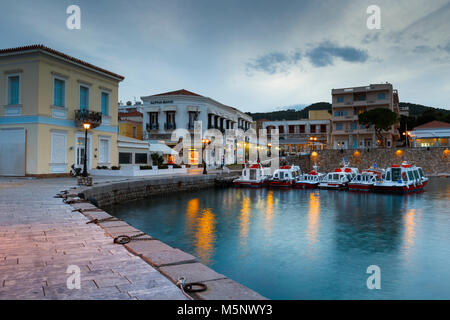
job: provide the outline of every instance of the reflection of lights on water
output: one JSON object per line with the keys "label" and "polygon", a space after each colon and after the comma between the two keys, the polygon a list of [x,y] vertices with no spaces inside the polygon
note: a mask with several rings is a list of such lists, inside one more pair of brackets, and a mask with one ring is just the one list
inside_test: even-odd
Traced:
{"label": "reflection of lights on water", "polygon": [[196,221],[195,220],[199,211],[199,198],[195,198],[188,201],[186,212],[186,218],[187,222],[186,222],[188,233],[191,233],[194,227]]}
{"label": "reflection of lights on water", "polygon": [[315,193],[311,192],[309,196],[309,203],[308,220],[307,235],[308,241],[310,245],[314,245],[318,241],[317,236],[319,226],[320,212],[320,198],[319,193]]}
{"label": "reflection of lights on water", "polygon": [[242,207],[240,213],[239,220],[240,218],[240,232],[241,242],[245,242],[248,236],[249,229],[250,215],[251,210],[250,205],[250,198],[246,196],[244,196],[242,202]]}
{"label": "reflection of lights on water", "polygon": [[266,231],[269,235],[271,232],[272,226],[272,222],[274,210],[274,205],[273,190],[269,190],[266,201],[266,212],[265,225]]}
{"label": "reflection of lights on water", "polygon": [[215,216],[211,209],[208,208],[203,210],[197,220],[197,231],[195,236],[195,240],[196,252],[198,257],[204,264],[208,264],[210,261],[214,250],[214,246],[216,238],[215,221]]}
{"label": "reflection of lights on water", "polygon": [[415,232],[415,224],[416,226],[415,219],[415,209],[410,209],[404,216],[404,225],[405,229],[404,236],[404,244],[406,249],[410,249],[414,244]]}

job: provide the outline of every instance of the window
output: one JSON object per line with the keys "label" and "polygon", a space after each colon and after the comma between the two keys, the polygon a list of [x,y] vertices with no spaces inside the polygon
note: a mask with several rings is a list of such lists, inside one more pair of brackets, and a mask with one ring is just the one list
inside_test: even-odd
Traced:
{"label": "window", "polygon": [[339,103],[343,103],[344,101],[344,97],[343,96],[339,96],[338,98],[337,96],[337,102]]}
{"label": "window", "polygon": [[305,133],[305,125],[300,125],[299,128],[300,133]]}
{"label": "window", "polygon": [[135,156],[135,163],[138,164],[147,164],[147,160],[148,158],[147,153],[136,153]]}
{"label": "window", "polygon": [[401,169],[399,168],[393,168],[392,171],[392,181],[398,181],[402,180],[401,175]]}
{"label": "window", "polygon": [[293,125],[289,125],[288,127],[289,133],[295,133],[295,126]]}
{"label": "window", "polygon": [[59,107],[64,107],[65,105],[65,81],[60,79],[55,78],[54,80],[53,105]]}
{"label": "window", "polygon": [[136,138],[137,134],[137,128],[134,126],[132,129],[132,137],[135,138]]}
{"label": "window", "polygon": [[352,122],[350,126],[350,128],[352,131],[357,129],[357,123],[356,122]]}
{"label": "window", "polygon": [[334,117],[341,117],[346,115],[348,113],[345,111],[335,111],[334,115],[336,116]]}
{"label": "window", "polygon": [[158,112],[150,112],[149,115],[149,128],[147,129],[153,130],[157,130],[159,129],[158,120]]}
{"label": "window", "polygon": [[101,94],[101,111],[102,115],[108,116],[109,114],[109,93],[103,92]]}
{"label": "window", "polygon": [[320,125],[320,132],[322,133],[326,133],[327,129],[327,126],[325,124],[321,124],[323,125]]}
{"label": "window", "polygon": [[279,126],[279,133],[284,133],[284,126]]}
{"label": "window", "polygon": [[119,164],[131,164],[132,162],[132,153],[128,153],[120,152],[119,155]]}
{"label": "window", "polygon": [[99,163],[105,164],[109,163],[110,150],[109,143],[109,139],[107,139],[103,138],[99,139]]}
{"label": "window", "polygon": [[89,108],[89,88],[84,86],[80,86],[79,89],[79,104],[80,110],[88,110]]}
{"label": "window", "polygon": [[[167,111],[166,114],[166,125],[165,129],[167,130],[176,129],[175,116],[175,111]],[[217,117],[216,119],[216,125],[217,123]]]}
{"label": "window", "polygon": [[198,115],[197,112],[194,112],[190,111],[189,114],[189,118],[188,129],[192,129],[194,128],[194,124],[197,119]]}
{"label": "window", "polygon": [[16,105],[20,104],[20,76],[18,75],[16,76],[10,76],[6,79],[8,79],[7,84],[8,82],[7,97],[8,97],[7,102],[8,105]]}
{"label": "window", "polygon": [[336,126],[336,130],[343,130],[343,124],[341,123],[337,123]]}
{"label": "window", "polygon": [[382,100],[386,99],[386,94],[384,93],[378,93],[378,100]]}
{"label": "window", "polygon": [[310,133],[316,133],[316,125],[310,125]]}

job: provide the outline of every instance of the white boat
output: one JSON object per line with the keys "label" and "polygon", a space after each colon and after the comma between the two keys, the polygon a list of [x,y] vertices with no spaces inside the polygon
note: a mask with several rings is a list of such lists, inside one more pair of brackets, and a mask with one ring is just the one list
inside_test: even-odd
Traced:
{"label": "white boat", "polygon": [[381,181],[383,176],[384,170],[377,169],[374,165],[371,168],[364,170],[356,175],[351,181],[348,185],[349,191],[373,191],[376,182]]}
{"label": "white boat", "polygon": [[345,167],[339,168],[334,170],[334,172],[329,173],[323,178],[319,184],[319,188],[336,189],[347,189],[350,182],[360,171],[356,168]]}
{"label": "white boat", "polygon": [[417,192],[422,191],[428,182],[428,178],[424,176],[422,168],[409,164],[405,161],[400,165],[393,165],[387,169],[383,179],[375,184],[375,191],[379,192],[396,193],[400,193]]}
{"label": "white boat", "polygon": [[274,172],[274,173],[269,181],[269,186],[274,187],[290,187],[294,186],[301,174],[301,171],[299,166],[289,165],[285,165],[287,166],[282,166]]}
{"label": "white boat", "polygon": [[317,166],[314,166],[312,171],[308,172],[309,173],[304,174],[297,180],[295,184],[295,188],[309,189],[316,188],[317,188],[319,184],[325,175],[324,173],[320,173]]}
{"label": "white boat", "polygon": [[260,187],[264,185],[271,176],[271,169],[263,167],[260,163],[249,165],[245,164],[240,177],[234,180],[233,182],[236,187]]}

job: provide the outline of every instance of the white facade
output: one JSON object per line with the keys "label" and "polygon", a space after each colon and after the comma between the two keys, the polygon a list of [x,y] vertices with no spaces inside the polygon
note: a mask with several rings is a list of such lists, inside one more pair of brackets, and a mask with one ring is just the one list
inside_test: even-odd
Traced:
{"label": "white facade", "polygon": [[[156,140],[163,141],[168,145],[174,145],[177,143],[171,140],[171,133],[176,129],[185,129],[193,131],[195,121],[202,122],[202,137],[207,129],[218,129],[224,132],[228,129],[242,129],[245,131],[251,127],[253,120],[249,115],[234,108],[222,104],[210,98],[202,96],[186,90],[179,90],[171,92],[155,95],[141,97],[143,103],[142,107],[143,117],[143,138],[151,141]],[[198,164],[195,159],[198,159],[198,154],[201,150],[192,149],[191,164]]]}

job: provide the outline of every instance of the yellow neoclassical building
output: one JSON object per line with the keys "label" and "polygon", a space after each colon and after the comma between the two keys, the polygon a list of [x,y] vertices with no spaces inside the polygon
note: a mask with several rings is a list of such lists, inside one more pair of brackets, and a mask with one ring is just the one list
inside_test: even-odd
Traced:
{"label": "yellow neoclassical building", "polygon": [[0,50],[0,176],[37,176],[53,174],[67,174],[72,164],[82,168],[85,149],[84,130],[75,120],[76,110],[82,110],[84,114],[95,114],[101,116],[101,125],[88,131],[87,148],[87,161],[89,170],[99,165],[111,167],[118,164],[117,138],[118,116],[117,112],[118,86],[124,77],[41,45]]}

